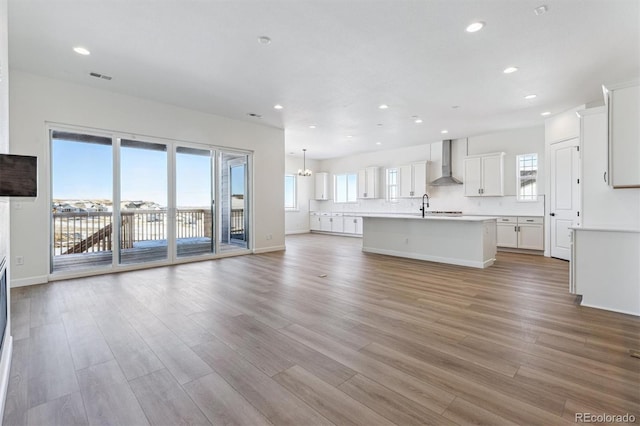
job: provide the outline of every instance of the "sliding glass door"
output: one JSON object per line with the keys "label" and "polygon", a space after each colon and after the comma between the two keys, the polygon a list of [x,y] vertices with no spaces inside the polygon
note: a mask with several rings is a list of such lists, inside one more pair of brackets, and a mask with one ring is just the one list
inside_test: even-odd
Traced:
{"label": "sliding glass door", "polygon": [[119,260],[121,264],[141,263],[168,260],[168,186],[167,145],[163,144],[133,140],[121,139],[119,152],[120,170],[120,244]]}
{"label": "sliding glass door", "polygon": [[233,251],[248,249],[249,222],[248,217],[248,155],[240,153],[228,152],[221,152],[221,194],[222,200],[220,245],[222,251]]}
{"label": "sliding glass door", "polygon": [[112,263],[114,243],[113,199],[112,195],[113,181],[113,155],[112,138],[94,134],[59,131],[51,131],[51,225],[51,272],[109,267]]}
{"label": "sliding glass door", "polygon": [[175,163],[176,193],[176,211],[175,220],[176,254],[178,258],[211,254],[215,253],[215,204],[214,193],[215,161],[215,151],[208,149],[201,149],[182,146],[177,146],[176,151]]}
{"label": "sliding glass door", "polygon": [[51,272],[72,271],[84,269],[112,268],[116,269],[151,263],[168,264],[196,257],[207,258],[225,252],[247,252],[249,245],[249,210],[250,154],[216,149],[212,146],[133,137],[121,138],[116,135],[101,135],[88,132],[51,130],[52,201]]}

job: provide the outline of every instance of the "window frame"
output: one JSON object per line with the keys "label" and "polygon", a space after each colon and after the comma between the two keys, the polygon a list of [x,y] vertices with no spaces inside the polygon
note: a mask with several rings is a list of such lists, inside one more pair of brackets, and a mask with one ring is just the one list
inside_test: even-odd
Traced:
{"label": "window frame", "polygon": [[[298,203],[298,199],[297,192],[298,188],[297,181],[297,175],[292,173],[286,173],[284,176],[284,207],[285,211],[299,211]],[[287,198],[287,178],[292,178],[293,184],[292,192],[293,200],[292,206],[288,206],[286,202]]]}
{"label": "window frame", "polygon": [[[538,189],[539,163],[538,153],[530,153],[517,155],[516,156],[515,166],[516,170],[516,202],[537,202],[539,195]],[[531,179],[532,188],[529,194],[523,194],[521,189],[522,187],[522,173],[527,171],[531,171],[533,176]],[[531,165],[523,164],[525,162],[533,163]]]}
{"label": "window frame", "polygon": [[[333,202],[337,204],[357,203],[358,199],[358,174],[353,172],[346,172],[344,173],[337,173],[333,175],[334,177],[334,193]],[[341,194],[338,190],[338,181],[340,177],[344,177],[345,183],[344,194]],[[353,183],[354,188],[351,188],[349,182],[351,176]],[[339,201],[339,195],[344,195],[344,201]],[[351,200],[349,197],[350,194],[354,196]]]}

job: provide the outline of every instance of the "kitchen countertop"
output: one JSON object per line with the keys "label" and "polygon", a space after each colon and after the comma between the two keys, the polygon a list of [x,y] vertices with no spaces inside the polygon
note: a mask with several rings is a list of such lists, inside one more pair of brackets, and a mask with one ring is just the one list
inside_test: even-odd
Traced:
{"label": "kitchen countertop", "polygon": [[586,231],[609,232],[614,232],[635,233],[640,233],[640,230],[636,229],[613,228],[605,227],[577,226],[573,226],[568,228],[579,231]]}
{"label": "kitchen countertop", "polygon": [[424,218],[420,215],[404,214],[381,214],[378,213],[374,214],[362,214],[362,218],[377,218],[400,219],[423,220],[438,220],[455,221],[478,222],[493,220],[497,220],[497,217],[489,216],[480,216],[458,215],[434,214],[433,215],[427,214]]}

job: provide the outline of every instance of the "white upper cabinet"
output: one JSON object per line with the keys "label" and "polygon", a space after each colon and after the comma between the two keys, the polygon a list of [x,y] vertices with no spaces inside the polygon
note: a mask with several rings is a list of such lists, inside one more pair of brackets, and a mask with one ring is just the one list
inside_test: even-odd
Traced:
{"label": "white upper cabinet", "polygon": [[464,163],[464,192],[465,196],[504,196],[504,160],[505,152],[485,155],[475,156],[465,158]]}
{"label": "white upper cabinet", "polygon": [[329,188],[328,182],[329,180],[329,176],[327,172],[320,172],[315,174],[315,200],[328,200],[329,196],[328,192]]}
{"label": "white upper cabinet", "polygon": [[380,182],[379,167],[368,167],[358,172],[358,198],[363,199],[370,199],[379,198],[380,190]]}
{"label": "white upper cabinet", "polygon": [[640,188],[640,87],[637,83],[607,88],[603,88],[608,109],[609,167],[609,184],[615,188]]}
{"label": "white upper cabinet", "polygon": [[399,198],[406,198],[421,197],[426,192],[427,186],[427,162],[420,162],[399,167],[400,174],[399,181]]}

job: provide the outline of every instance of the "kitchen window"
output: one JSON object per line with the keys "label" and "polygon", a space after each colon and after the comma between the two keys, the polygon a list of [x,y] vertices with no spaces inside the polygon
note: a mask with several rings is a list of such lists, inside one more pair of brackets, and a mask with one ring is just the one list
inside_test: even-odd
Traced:
{"label": "kitchen window", "polygon": [[533,201],[537,201],[537,184],[538,162],[537,153],[530,154],[518,155],[516,158],[516,163],[517,169],[516,173],[517,181],[517,201],[526,202]]}
{"label": "kitchen window", "polygon": [[287,174],[284,178],[284,188],[285,210],[297,210],[297,205],[296,176],[292,174]]}
{"label": "kitchen window", "polygon": [[386,173],[387,189],[387,201],[394,202],[398,202],[399,198],[399,180],[398,178],[399,174],[399,170],[396,168],[389,168]]}
{"label": "kitchen window", "polygon": [[338,174],[334,176],[334,195],[335,193],[334,202],[337,203],[342,203],[357,202],[357,174],[353,173],[347,173],[345,174]]}

